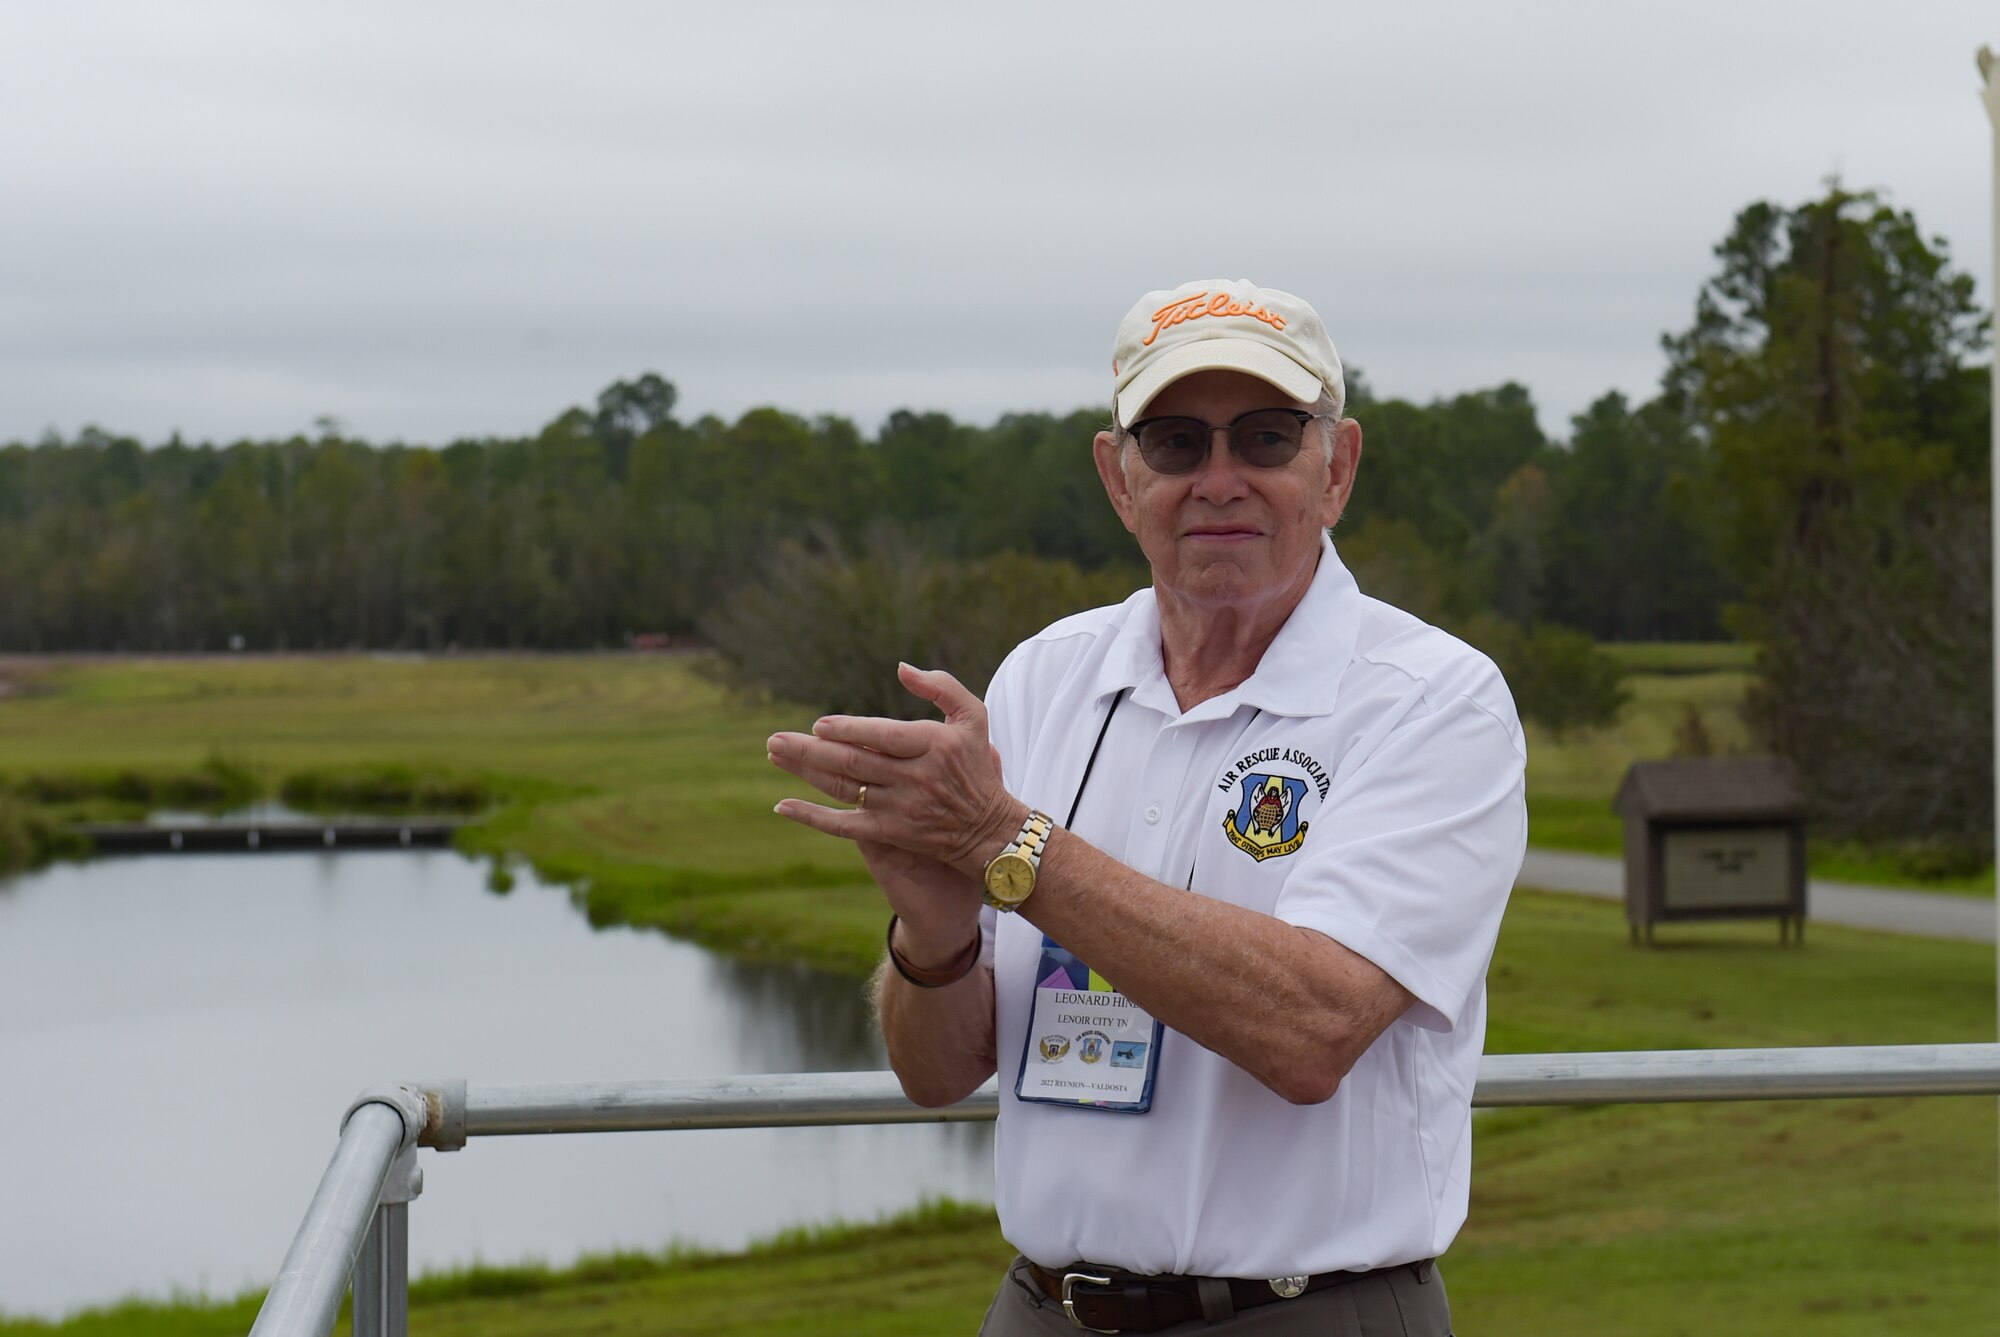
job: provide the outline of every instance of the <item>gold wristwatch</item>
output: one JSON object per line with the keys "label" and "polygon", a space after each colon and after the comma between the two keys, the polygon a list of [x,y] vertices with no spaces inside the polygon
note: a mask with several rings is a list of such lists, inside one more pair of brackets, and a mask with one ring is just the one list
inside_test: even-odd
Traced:
{"label": "gold wristwatch", "polygon": [[1004,912],[1013,912],[1025,901],[1035,889],[1040,861],[1053,827],[1052,819],[1040,811],[1031,810],[1015,839],[985,867],[983,878],[983,899],[986,904]]}

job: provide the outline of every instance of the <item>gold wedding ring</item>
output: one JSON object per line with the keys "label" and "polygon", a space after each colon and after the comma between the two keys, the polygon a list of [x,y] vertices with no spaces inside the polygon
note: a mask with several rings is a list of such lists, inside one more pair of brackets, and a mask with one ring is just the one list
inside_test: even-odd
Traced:
{"label": "gold wedding ring", "polygon": [[856,810],[865,809],[868,792],[868,787],[865,783],[858,787],[857,798],[855,802]]}

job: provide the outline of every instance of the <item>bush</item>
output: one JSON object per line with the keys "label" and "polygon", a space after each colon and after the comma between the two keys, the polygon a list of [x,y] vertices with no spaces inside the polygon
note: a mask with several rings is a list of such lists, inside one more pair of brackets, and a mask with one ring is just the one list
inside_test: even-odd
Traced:
{"label": "bush", "polygon": [[1522,625],[1488,617],[1474,620],[1462,634],[1494,659],[1505,677],[1522,719],[1543,725],[1558,740],[1574,731],[1613,724],[1629,698],[1621,666],[1582,632],[1548,623]]}
{"label": "bush", "polygon": [[0,791],[0,876],[38,865],[60,855],[77,853],[76,841],[63,835],[38,816],[30,806]]}
{"label": "bush", "polygon": [[255,775],[239,763],[213,755],[193,770],[158,772],[133,771],[33,773],[22,778],[16,787],[18,794],[32,803],[51,806],[84,804],[99,800],[140,807],[180,807],[213,808],[245,804],[256,797],[260,787]]}
{"label": "bush", "polygon": [[898,660],[949,671],[982,696],[996,668],[1012,647],[1063,615],[1123,599],[1140,581],[1129,571],[1084,572],[1069,563],[1007,554],[965,562],[938,558],[898,535],[878,532],[861,555],[849,558],[827,534],[781,545],[756,583],[744,586],[702,627],[738,682],[827,712],[914,718],[929,714],[929,707],[903,690],[894,673]]}
{"label": "bush", "polygon": [[393,764],[329,769],[296,773],[286,778],[279,793],[287,804],[303,810],[411,813],[465,813],[486,807],[489,793],[482,782]]}
{"label": "bush", "polygon": [[0,793],[0,875],[27,866],[34,861],[38,845],[23,805]]}
{"label": "bush", "polygon": [[1673,731],[1672,756],[1679,758],[1696,758],[1714,756],[1719,749],[1700,707],[1692,702],[1682,702]]}
{"label": "bush", "polygon": [[1467,562],[1445,555],[1428,545],[1410,521],[1370,516],[1356,529],[1339,530],[1338,553],[1364,592],[1440,627],[1463,620],[1480,606],[1474,570]]}

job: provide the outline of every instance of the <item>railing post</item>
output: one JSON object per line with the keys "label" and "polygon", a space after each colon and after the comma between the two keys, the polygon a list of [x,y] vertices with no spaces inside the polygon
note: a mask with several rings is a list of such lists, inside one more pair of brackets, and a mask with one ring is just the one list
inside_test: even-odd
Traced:
{"label": "railing post", "polygon": [[417,1148],[413,1144],[400,1150],[384,1183],[353,1274],[352,1337],[408,1337],[408,1203],[422,1192],[422,1172],[416,1161]]}
{"label": "railing post", "polygon": [[390,1167],[413,1138],[411,1120],[422,1126],[422,1101],[418,1097],[412,1109],[372,1098],[357,1102],[342,1123],[341,1138],[251,1330],[251,1337],[321,1337],[333,1329],[355,1260]]}

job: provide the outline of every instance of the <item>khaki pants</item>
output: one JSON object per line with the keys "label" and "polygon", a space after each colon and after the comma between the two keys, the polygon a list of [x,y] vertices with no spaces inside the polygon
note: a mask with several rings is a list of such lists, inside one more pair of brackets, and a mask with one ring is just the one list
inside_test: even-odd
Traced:
{"label": "khaki pants", "polygon": [[[1352,1283],[1249,1309],[1219,1323],[1197,1319],[1162,1330],[1166,1333],[1272,1337],[1451,1337],[1450,1315],[1442,1279],[1434,1266],[1422,1282],[1410,1268],[1399,1268]],[[1058,1301],[1045,1297],[1026,1271],[1026,1260],[1017,1258],[1005,1277],[979,1331],[982,1337],[1073,1337],[1083,1331],[1071,1323]]]}

